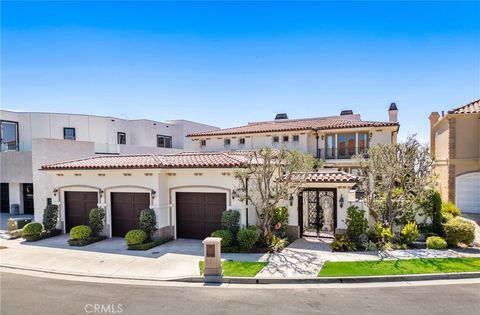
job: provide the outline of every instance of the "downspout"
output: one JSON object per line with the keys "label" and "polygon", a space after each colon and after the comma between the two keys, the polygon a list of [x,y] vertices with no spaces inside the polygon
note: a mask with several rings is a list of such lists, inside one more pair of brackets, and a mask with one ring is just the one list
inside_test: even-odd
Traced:
{"label": "downspout", "polygon": [[249,210],[248,205],[248,182],[249,178],[247,177],[245,180],[246,196],[246,227],[250,226],[249,225],[248,214]]}
{"label": "downspout", "polygon": [[319,140],[318,129],[314,129],[315,133],[316,141],[316,158],[320,158],[319,149]]}

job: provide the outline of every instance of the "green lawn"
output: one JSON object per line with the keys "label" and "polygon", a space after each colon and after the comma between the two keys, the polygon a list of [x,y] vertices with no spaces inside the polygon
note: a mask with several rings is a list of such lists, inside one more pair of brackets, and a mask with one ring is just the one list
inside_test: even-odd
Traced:
{"label": "green lawn", "polygon": [[387,275],[421,274],[436,273],[469,272],[480,271],[480,258],[432,258],[430,259],[418,259],[396,260],[366,261],[338,262],[331,262],[327,261],[319,273],[318,277],[345,276],[364,276]]}
{"label": "green lawn", "polygon": [[[259,262],[237,261],[222,261],[223,276],[242,277],[253,277],[268,264],[265,262]],[[203,275],[204,265],[204,260],[199,262],[200,273]]]}

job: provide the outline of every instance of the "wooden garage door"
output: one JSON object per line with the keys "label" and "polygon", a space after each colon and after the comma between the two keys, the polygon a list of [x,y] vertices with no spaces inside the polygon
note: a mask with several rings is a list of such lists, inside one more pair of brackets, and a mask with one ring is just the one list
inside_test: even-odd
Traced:
{"label": "wooden garage door", "polygon": [[124,237],[129,230],[139,228],[139,216],[141,211],[150,207],[150,197],[149,193],[111,193],[112,223],[112,236],[117,237]]}
{"label": "wooden garage door", "polygon": [[98,203],[98,196],[97,192],[65,192],[65,212],[66,228],[66,232],[69,233],[71,228],[78,225],[88,225],[88,218],[89,212],[92,208],[96,208]]}
{"label": "wooden garage door", "polygon": [[202,239],[211,235],[212,232],[221,228],[221,220],[222,212],[226,210],[226,193],[196,193],[176,192],[176,199],[177,233],[177,237],[182,238],[187,238]]}

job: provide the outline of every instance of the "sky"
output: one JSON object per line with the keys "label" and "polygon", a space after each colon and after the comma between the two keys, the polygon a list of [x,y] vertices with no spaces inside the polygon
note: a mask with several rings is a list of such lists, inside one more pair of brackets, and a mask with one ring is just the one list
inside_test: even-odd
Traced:
{"label": "sky", "polygon": [[253,121],[273,119],[276,113],[285,112],[291,118],[315,117],[339,114],[341,110],[351,109],[365,120],[388,120],[388,106],[395,101],[399,109],[400,139],[415,133],[423,143],[429,140],[429,112],[451,109],[480,98],[480,2],[379,2],[131,2],[123,1],[21,2],[1,1],[1,85],[0,108],[23,111],[65,112],[158,120],[186,119],[222,127],[238,126]]}

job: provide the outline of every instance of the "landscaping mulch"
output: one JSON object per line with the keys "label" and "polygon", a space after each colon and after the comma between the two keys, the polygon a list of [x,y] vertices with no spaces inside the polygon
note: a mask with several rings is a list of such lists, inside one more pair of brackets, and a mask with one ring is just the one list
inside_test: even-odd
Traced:
{"label": "landscaping mulch", "polygon": [[86,239],[70,239],[67,241],[70,246],[75,246],[79,247],[84,246],[97,242],[101,241],[106,239],[108,237],[103,236],[100,236],[96,237],[90,237]]}
{"label": "landscaping mulch", "polygon": [[126,245],[128,246],[128,250],[139,250],[143,251],[148,250],[157,246],[161,245],[170,241],[174,239],[170,237],[171,238],[163,238],[146,243],[133,245]]}

